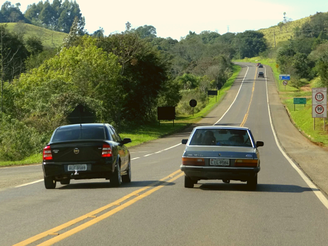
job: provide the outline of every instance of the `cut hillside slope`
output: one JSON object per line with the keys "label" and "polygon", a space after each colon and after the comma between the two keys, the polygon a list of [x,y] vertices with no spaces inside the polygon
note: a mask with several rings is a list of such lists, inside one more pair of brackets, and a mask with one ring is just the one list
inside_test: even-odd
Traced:
{"label": "cut hillside slope", "polygon": [[303,24],[310,21],[311,16],[310,16],[298,20],[286,22],[279,26],[278,25],[263,29],[259,29],[258,31],[264,34],[264,38],[268,41],[269,47],[277,47],[280,41],[281,42],[286,41],[294,37],[295,33],[294,32],[296,27],[301,28]]}
{"label": "cut hillside slope", "polygon": [[37,37],[41,40],[44,47],[44,49],[56,48],[62,45],[63,41],[63,39],[69,34],[65,33],[51,30],[41,27],[36,26],[31,24],[21,23],[0,23],[1,24],[5,24],[7,25],[7,29],[11,32],[13,32],[19,35],[23,35],[23,38],[26,39],[29,37]]}

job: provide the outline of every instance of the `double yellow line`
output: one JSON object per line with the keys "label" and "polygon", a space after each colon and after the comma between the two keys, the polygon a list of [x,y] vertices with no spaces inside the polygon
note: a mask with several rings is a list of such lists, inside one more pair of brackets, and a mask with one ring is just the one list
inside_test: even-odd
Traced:
{"label": "double yellow line", "polygon": [[245,115],[241,124],[239,125],[242,127],[244,126],[248,118],[249,113],[251,104],[252,102],[255,88],[255,84],[257,73],[258,68],[256,68],[256,72],[255,72],[253,84],[251,97],[247,111]]}
{"label": "double yellow line", "polygon": [[[178,170],[160,180],[155,182],[150,185],[135,191],[107,205],[97,209],[84,215],[70,221],[61,225],[27,239],[14,245],[15,246],[19,246],[28,245],[36,242],[40,240],[40,243],[37,245],[52,245],[62,240],[99,222],[113,215],[127,207],[148,196],[156,191],[160,189],[184,175],[184,173]],[[70,227],[73,227],[62,233],[59,232]],[[82,222],[82,224],[76,225],[76,224]],[[108,213],[104,211],[109,210]]]}

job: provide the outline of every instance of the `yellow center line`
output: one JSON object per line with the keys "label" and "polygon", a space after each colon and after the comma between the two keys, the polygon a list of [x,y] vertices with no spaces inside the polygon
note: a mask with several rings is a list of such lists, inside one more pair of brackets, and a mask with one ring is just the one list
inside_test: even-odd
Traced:
{"label": "yellow center line", "polygon": [[[72,235],[77,232],[82,230],[120,211],[136,202],[158,190],[167,184],[158,185],[169,178],[167,182],[171,182],[182,176],[183,174],[181,170],[177,170],[164,178],[160,180],[155,182],[150,185],[135,191],[113,202],[86,214],[63,224],[34,236],[12,246],[19,246],[28,245],[50,235],[59,235],[39,245],[50,245]],[[86,219],[92,219],[85,223],[62,234],[59,234],[58,231],[62,230]],[[99,216],[95,215],[99,213],[114,206],[118,206],[107,213]],[[121,203],[132,197],[135,197],[129,201],[123,204]],[[150,190],[140,195],[140,193],[150,188]],[[151,189],[151,187],[155,187]]]}
{"label": "yellow center line", "polygon": [[242,127],[244,126],[247,120],[249,114],[250,108],[252,101],[254,93],[255,88],[255,84],[257,73],[258,68],[256,68],[256,70],[253,83],[252,92],[250,101],[247,111],[241,124],[239,125]]}

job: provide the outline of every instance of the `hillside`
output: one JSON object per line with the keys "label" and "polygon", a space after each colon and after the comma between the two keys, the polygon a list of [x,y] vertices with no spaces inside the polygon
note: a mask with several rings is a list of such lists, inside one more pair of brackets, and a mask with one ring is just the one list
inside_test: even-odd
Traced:
{"label": "hillside", "polygon": [[[45,28],[29,24],[23,23],[6,23],[9,30],[18,34],[24,34],[24,38],[31,36],[36,36],[40,38],[45,48],[45,49],[59,47],[62,43],[67,34],[62,32],[53,31]],[[263,33],[268,42],[270,47],[275,47],[282,41],[286,41],[294,36],[294,30],[296,27],[300,27],[306,22],[310,21],[311,16],[296,20],[285,23],[281,26],[276,25],[268,28],[260,29],[258,31]]]}
{"label": "hillside", "polygon": [[14,32],[20,35],[23,34],[25,39],[28,37],[32,36],[36,36],[40,38],[42,42],[45,49],[54,48],[58,47],[62,44],[63,40],[67,35],[67,33],[60,32],[54,31],[41,27],[36,26],[34,25],[23,23],[3,23],[6,24],[9,31]]}
{"label": "hillside", "polygon": [[299,28],[305,23],[309,21],[310,21],[311,16],[297,20],[288,22],[283,24],[281,27],[277,25],[268,28],[257,30],[262,33],[263,33],[268,42],[270,47],[275,47],[280,43],[278,42],[286,41],[293,37],[295,28],[299,27]]}

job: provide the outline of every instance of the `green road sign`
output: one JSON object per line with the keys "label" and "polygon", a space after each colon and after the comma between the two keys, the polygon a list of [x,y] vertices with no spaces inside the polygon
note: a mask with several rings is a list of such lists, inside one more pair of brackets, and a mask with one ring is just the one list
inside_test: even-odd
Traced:
{"label": "green road sign", "polygon": [[293,98],[294,100],[294,104],[306,104],[306,98]]}

